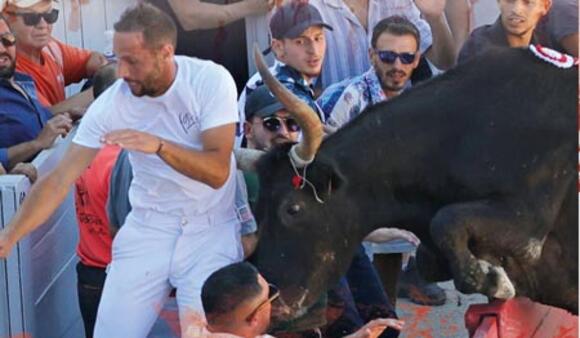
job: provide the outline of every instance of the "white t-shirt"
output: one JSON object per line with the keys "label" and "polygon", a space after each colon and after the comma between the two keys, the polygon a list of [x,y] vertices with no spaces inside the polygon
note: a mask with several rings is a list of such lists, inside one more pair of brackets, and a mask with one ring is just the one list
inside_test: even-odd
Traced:
{"label": "white t-shirt", "polygon": [[[238,121],[236,94],[236,87],[232,77],[225,68],[212,62],[183,56],[174,56],[177,67],[176,78],[169,89],[160,97],[135,97],[124,80],[118,80],[90,106],[81,123],[73,142],[82,146],[93,148],[102,148],[101,137],[114,130],[129,128],[150,133],[190,149],[202,150],[201,133],[208,129]],[[143,208],[179,216],[194,216],[210,212],[224,212],[227,207],[234,211],[234,203],[236,164],[232,154],[229,178],[221,188],[216,189],[187,177],[172,168],[156,155],[130,151],[129,156],[134,176],[129,193],[130,202],[133,208]]]}

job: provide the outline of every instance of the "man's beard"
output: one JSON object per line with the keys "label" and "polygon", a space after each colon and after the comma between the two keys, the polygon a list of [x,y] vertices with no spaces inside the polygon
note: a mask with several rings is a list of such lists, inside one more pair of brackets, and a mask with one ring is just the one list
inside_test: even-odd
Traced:
{"label": "man's beard", "polygon": [[[381,87],[385,90],[396,92],[400,92],[404,89],[405,85],[409,78],[407,76],[408,74],[401,70],[394,69],[382,74],[377,74]],[[401,81],[397,86],[394,80],[391,85],[388,80],[388,79],[393,77],[391,76],[397,73],[402,77],[406,77],[406,81]]]}
{"label": "man's beard", "polygon": [[15,62],[12,62],[9,66],[3,67],[0,68],[0,79],[10,79],[14,76],[15,70]]}

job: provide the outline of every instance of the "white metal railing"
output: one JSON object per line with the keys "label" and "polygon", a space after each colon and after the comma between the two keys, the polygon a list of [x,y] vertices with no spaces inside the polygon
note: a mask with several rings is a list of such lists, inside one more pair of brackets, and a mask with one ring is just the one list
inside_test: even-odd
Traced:
{"label": "white metal railing", "polygon": [[[19,242],[12,251],[8,259],[0,263],[0,290],[7,290],[0,294],[0,337],[15,337],[25,333],[33,337],[78,338],[84,335],[77,298],[75,265],[77,261],[75,249],[78,241],[78,228],[76,221],[72,189],[66,199],[46,222]],[[0,175],[0,227],[4,227],[13,217],[30,188],[30,183],[26,177],[21,175]],[[38,170],[39,177],[51,171],[60,160],[71,141],[76,129],[64,139],[58,140],[53,147],[42,152],[32,162]]]}

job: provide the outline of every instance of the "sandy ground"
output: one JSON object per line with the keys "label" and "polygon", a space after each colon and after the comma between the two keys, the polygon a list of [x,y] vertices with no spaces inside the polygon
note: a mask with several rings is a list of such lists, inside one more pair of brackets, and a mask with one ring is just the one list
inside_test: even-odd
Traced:
{"label": "sandy ground", "polygon": [[469,337],[464,324],[464,315],[469,305],[479,303],[487,303],[487,299],[483,296],[478,294],[468,295],[463,294],[455,290],[452,282],[438,283],[446,291],[447,297],[447,301],[444,305],[434,307],[417,305],[406,299],[397,299],[397,311],[401,319],[406,321],[405,327],[400,337],[403,338],[448,338]]}

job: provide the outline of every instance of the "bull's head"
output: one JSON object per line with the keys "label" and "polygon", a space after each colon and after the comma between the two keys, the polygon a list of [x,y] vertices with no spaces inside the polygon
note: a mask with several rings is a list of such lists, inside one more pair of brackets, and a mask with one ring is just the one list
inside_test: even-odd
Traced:
{"label": "bull's head", "polygon": [[318,152],[323,139],[323,127],[316,113],[305,103],[292,94],[270,74],[259,51],[255,48],[255,56],[258,69],[264,81],[272,92],[300,124],[303,131],[300,143],[278,146],[258,159],[255,153],[249,153],[250,157],[240,158],[241,153],[237,154],[239,167],[255,167],[259,173],[260,187],[259,198],[255,214],[259,224],[259,242],[252,259],[266,279],[278,285],[281,290],[281,299],[285,305],[282,312],[290,318],[299,316],[325,292],[328,286],[336,282],[346,271],[355,249],[365,235],[364,231],[354,233],[350,226],[357,218],[356,213],[348,213],[349,206],[346,198],[340,198],[341,186],[344,182],[332,161],[324,156],[324,152]]}

